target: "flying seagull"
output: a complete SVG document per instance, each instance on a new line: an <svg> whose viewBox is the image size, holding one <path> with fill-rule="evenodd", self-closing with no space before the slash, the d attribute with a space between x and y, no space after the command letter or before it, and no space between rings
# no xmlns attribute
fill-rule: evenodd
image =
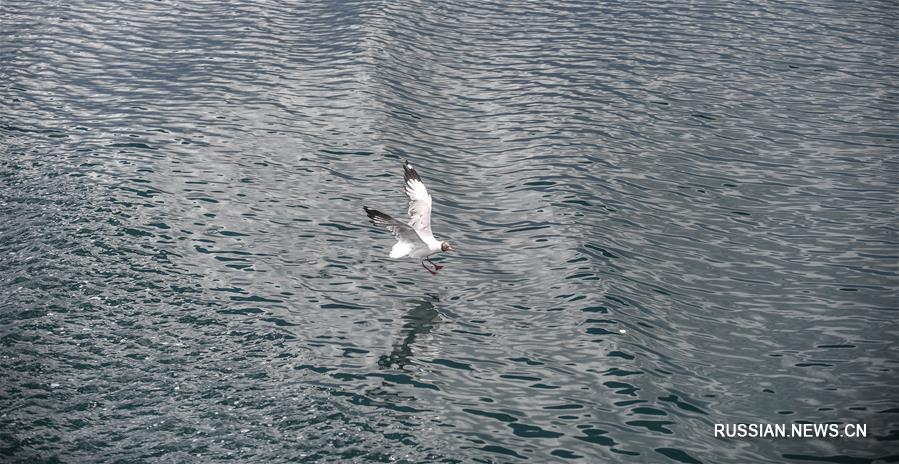
<svg viewBox="0 0 899 464"><path fill-rule="evenodd" d="M394 259L408 256L414 258L421 258L421 265L433 275L445 266L440 266L432 262L429 257L439 252L444 252L454 250L447 241L440 242L434 237L431 230L431 216L432 200L422 180L407 160L404 164L404 171L405 191L409 199L408 213L411 218L407 224L379 211L363 206L364 210L374 225L386 228L396 237L397 243L392 247L389 257ZM433 270L425 265L425 261L434 266Z"/></svg>

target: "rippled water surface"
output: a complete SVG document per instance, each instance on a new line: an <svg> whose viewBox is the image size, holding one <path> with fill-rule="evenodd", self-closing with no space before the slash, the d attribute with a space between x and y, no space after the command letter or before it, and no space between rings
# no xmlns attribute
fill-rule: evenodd
<svg viewBox="0 0 899 464"><path fill-rule="evenodd" d="M861 463L899 460L899 380L896 376L899 296L897 57L899 10L893 2L275 2L229 3L196 1L44 2L0 2L0 461L7 462L827 462ZM434 196L433 230L459 250L436 259L447 267L433 278L414 260L389 260L390 236L367 223L363 204L405 218L401 162L413 161ZM715 439L714 423L866 423L867 439Z"/></svg>

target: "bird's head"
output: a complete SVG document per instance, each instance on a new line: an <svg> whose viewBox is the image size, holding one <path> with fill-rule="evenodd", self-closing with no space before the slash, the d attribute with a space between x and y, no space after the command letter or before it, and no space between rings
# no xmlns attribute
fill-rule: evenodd
<svg viewBox="0 0 899 464"><path fill-rule="evenodd" d="M450 251L454 251L454 250L450 245L448 242L445 241L441 243L441 251L444 252Z"/></svg>

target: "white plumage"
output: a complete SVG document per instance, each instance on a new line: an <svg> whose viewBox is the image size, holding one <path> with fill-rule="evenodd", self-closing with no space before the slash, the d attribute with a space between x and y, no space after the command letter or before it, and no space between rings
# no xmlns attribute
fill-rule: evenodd
<svg viewBox="0 0 899 464"><path fill-rule="evenodd" d="M408 224L403 223L382 212L366 207L364 209L373 224L387 229L393 233L398 242L392 247L389 257L394 259L408 256L414 258L424 258L422 265L433 274L444 266L439 266L430 261L428 257L439 252L453 250L447 242L440 242L433 235L431 228L431 219L432 199L420 177L407 160L404 164L404 171L405 191L409 199L408 208L408 213L410 217ZM433 271L424 264L425 259L436 267Z"/></svg>

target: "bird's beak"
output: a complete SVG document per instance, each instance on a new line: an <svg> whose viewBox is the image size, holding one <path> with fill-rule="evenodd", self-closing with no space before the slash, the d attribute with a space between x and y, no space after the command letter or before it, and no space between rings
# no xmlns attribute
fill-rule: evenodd
<svg viewBox="0 0 899 464"><path fill-rule="evenodd" d="M448 251L455 251L455 249L450 245L448 245L447 250Z"/></svg>

